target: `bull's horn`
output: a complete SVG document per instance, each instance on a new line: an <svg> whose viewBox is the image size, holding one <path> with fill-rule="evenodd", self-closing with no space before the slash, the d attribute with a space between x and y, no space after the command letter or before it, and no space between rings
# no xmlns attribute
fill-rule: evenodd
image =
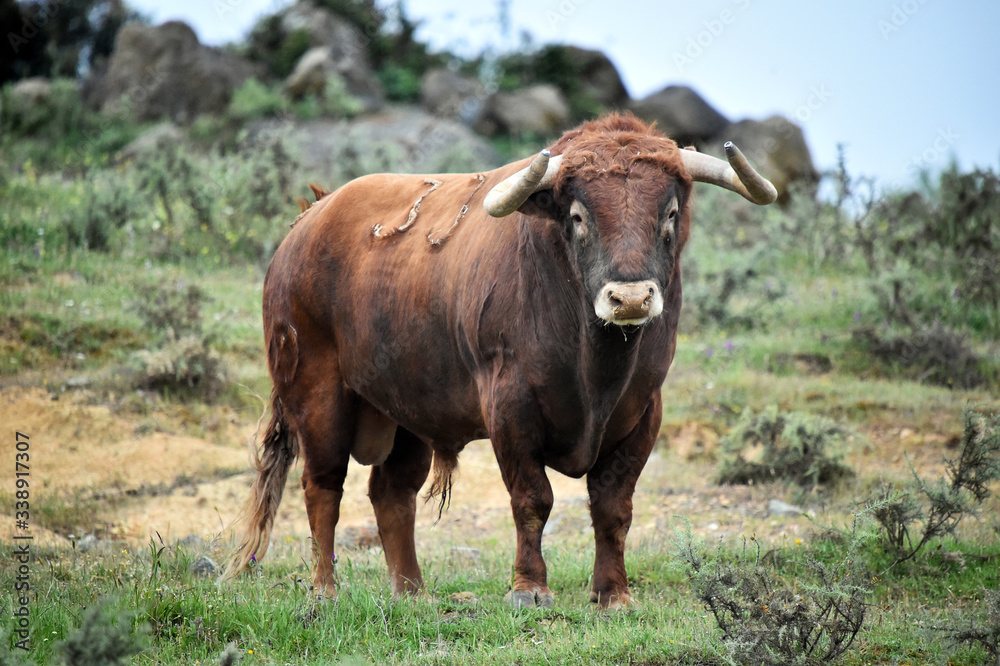
<svg viewBox="0 0 1000 666"><path fill-rule="evenodd" d="M683 162L694 180L719 186L737 193L755 203L762 205L773 203L778 196L774 185L754 170L738 147L733 142L726 142L724 146L729 163L709 155L690 150L680 151Z"/></svg>
<svg viewBox="0 0 1000 666"><path fill-rule="evenodd" d="M550 151L546 149L537 155L528 167L519 171L493 187L487 194L483 204L487 213L494 217L504 217L514 212L535 192L550 188L554 185L561 161L562 155L550 160Z"/></svg>

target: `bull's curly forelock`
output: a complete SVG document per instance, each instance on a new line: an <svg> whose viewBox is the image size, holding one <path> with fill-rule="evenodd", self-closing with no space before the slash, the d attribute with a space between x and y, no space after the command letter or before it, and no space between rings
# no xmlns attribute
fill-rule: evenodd
<svg viewBox="0 0 1000 666"><path fill-rule="evenodd" d="M690 185L691 179L681 157L676 143L647 123L630 113L610 115L585 123L577 129L567 133L553 146L552 153L565 155L559 179L574 178L589 181L606 174L626 176L631 174L635 164L639 162L649 163Z"/></svg>

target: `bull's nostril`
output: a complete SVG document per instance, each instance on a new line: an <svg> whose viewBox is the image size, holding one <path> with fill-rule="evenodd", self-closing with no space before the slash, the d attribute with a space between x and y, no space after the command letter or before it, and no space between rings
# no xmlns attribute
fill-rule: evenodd
<svg viewBox="0 0 1000 666"><path fill-rule="evenodd" d="M611 304L616 307L619 307L624 304L624 301L620 294L616 293L612 291L607 292L607 297Z"/></svg>

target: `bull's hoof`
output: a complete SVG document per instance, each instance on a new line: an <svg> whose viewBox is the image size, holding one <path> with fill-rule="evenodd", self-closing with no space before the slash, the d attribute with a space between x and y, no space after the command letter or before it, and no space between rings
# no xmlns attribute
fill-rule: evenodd
<svg viewBox="0 0 1000 666"><path fill-rule="evenodd" d="M506 595L505 600L516 610L529 607L554 607L554 594L550 591L537 589L533 590L525 590L512 590Z"/></svg>
<svg viewBox="0 0 1000 666"><path fill-rule="evenodd" d="M601 610L626 610L635 603L628 591L618 593L604 593L592 592L591 597L591 602L597 605Z"/></svg>

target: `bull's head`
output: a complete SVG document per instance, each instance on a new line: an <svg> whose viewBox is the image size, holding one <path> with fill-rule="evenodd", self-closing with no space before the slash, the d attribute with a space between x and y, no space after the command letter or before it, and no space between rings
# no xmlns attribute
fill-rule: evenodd
<svg viewBox="0 0 1000 666"><path fill-rule="evenodd" d="M738 193L756 204L769 204L777 198L774 186L755 171L733 143L724 145L729 162L691 150L679 150L674 142L632 117L617 117L611 126L591 123L567 134L549 150L544 150L527 167L494 187L483 202L488 214L501 218L519 209L530 214L540 214L562 223L580 268L587 293L592 300L596 316L605 322L622 326L647 324L664 310L664 294L678 272L677 263L688 233L692 181L707 182Z"/></svg>

